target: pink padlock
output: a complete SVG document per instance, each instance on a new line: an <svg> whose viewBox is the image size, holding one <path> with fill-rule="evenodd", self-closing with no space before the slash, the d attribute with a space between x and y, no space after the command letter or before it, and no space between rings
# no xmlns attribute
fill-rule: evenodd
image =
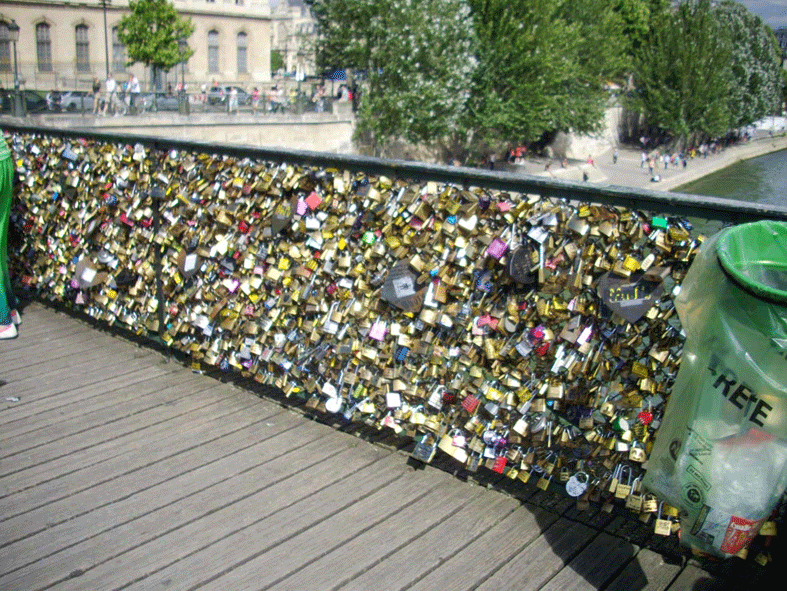
<svg viewBox="0 0 787 591"><path fill-rule="evenodd" d="M495 238L489 245L486 252L488 256L490 256L496 260L500 260L507 252L509 247L507 243L503 242L500 238Z"/></svg>
<svg viewBox="0 0 787 591"><path fill-rule="evenodd" d="M379 320L379 317L372 325L369 331L369 337L375 340L382 342L387 334L387 327L386 323Z"/></svg>

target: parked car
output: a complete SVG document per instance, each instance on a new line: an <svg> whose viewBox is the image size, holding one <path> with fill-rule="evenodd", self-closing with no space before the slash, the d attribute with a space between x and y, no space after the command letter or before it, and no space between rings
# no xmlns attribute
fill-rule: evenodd
<svg viewBox="0 0 787 591"><path fill-rule="evenodd" d="M141 111L177 111L179 107L179 97L176 95L171 95L163 93L152 93L140 95L137 99L138 104Z"/></svg>
<svg viewBox="0 0 787 591"><path fill-rule="evenodd" d="M251 105L251 95L239 86L226 85L210 88L207 94L208 103L211 105L224 105L228 99L229 94L232 88L237 89L238 101L239 105Z"/></svg>
<svg viewBox="0 0 787 591"><path fill-rule="evenodd" d="M47 102L50 110L56 110L72 112L92 111L94 98L92 94L85 91L68 91L59 93L59 98L50 96L54 93L47 94ZM53 108L53 103L57 101L57 108Z"/></svg>
<svg viewBox="0 0 787 591"><path fill-rule="evenodd" d="M31 114L43 112L47 110L47 100L34 90L21 90L27 113ZM14 90L4 90L0 98L0 111L6 113L11 113L11 96Z"/></svg>

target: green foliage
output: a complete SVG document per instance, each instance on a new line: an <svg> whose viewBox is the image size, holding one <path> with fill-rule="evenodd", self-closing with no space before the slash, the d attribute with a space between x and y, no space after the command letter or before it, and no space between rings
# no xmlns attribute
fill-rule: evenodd
<svg viewBox="0 0 787 591"><path fill-rule="evenodd" d="M187 47L184 52L178 43L182 39L187 39L195 30L190 18L180 18L174 6L166 0L129 0L130 13L121 19L118 26L118 38L126 47L129 58L129 65L139 62L156 69L167 70L191 57L195 51Z"/></svg>
<svg viewBox="0 0 787 591"><path fill-rule="evenodd" d="M660 18L651 21L651 31L645 42L635 53L634 95L631 104L645 115L649 124L657 126L684 142L693 137L714 137L755 121L778 109L782 80L778 49L773 35L769 28L743 6L730 0L712 3L708 0L687 0Z"/></svg>
<svg viewBox="0 0 787 591"><path fill-rule="evenodd" d="M626 54L631 55L642 47L646 40L650 31L651 22L654 22L666 14L671 3L670 0L615 0L612 4L613 9L621 18L623 25L622 35L627 41Z"/></svg>
<svg viewBox="0 0 787 591"><path fill-rule="evenodd" d="M270 66L271 72L276 72L283 69L285 66L284 58L281 52L274 50L272 50L270 54Z"/></svg>
<svg viewBox="0 0 787 591"><path fill-rule="evenodd" d="M772 30L743 6L730 0L724 0L714 7L714 13L729 36L732 49L731 58L731 68L732 82L728 96L728 105L731 127L740 127L758 120L766 115L777 111L781 96L783 73L779 48Z"/></svg>
<svg viewBox="0 0 787 591"><path fill-rule="evenodd" d="M358 133L369 139L379 154L390 140L400 138L413 142L431 143L453 135L468 92L469 75L473 68L471 24L465 0L306 0L311 6L320 34L317 56L318 67L323 71L346 69L363 71L365 82L357 127Z"/></svg>
<svg viewBox="0 0 787 591"><path fill-rule="evenodd" d="M477 37L477 67L465 125L488 144L505 143L514 140L528 142L537 140L544 134L556 130L593 131L599 128L608 96L604 84L623 75L625 68L621 19L604 0L538 0L516 3L505 0L470 0Z"/></svg>
<svg viewBox="0 0 787 591"><path fill-rule="evenodd" d="M676 10L653 22L646 43L635 52L634 92L631 103L645 115L648 123L672 134L683 142L696 135L713 137L724 134L730 127L729 95L731 86L730 59L732 50L729 37L712 12L709 0L693 0L679 4Z"/></svg>
<svg viewBox="0 0 787 591"><path fill-rule="evenodd" d="M609 82L619 83L628 90L627 104L645 115L648 123L686 141L693 135L719 136L733 127L752 121L771 109L780 89L780 74L773 69L773 40L760 21L730 0L713 3L709 0L519 0L306 0L318 25L316 58L319 71L350 70L364 73L357 129L381 148L396 137L426 144L440 143L456 155L501 148L514 142L532 143L556 131L593 132L602 127L604 111L610 101Z"/></svg>

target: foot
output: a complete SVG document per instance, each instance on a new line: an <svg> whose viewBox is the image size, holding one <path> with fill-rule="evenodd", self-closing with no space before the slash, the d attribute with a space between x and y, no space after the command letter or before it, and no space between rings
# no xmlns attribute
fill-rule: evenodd
<svg viewBox="0 0 787 591"><path fill-rule="evenodd" d="M0 340L7 339L12 339L17 337L18 333L15 325L13 323L9 325L0 325Z"/></svg>
<svg viewBox="0 0 787 591"><path fill-rule="evenodd" d="M21 325L21 317L18 311L14 309L15 310L11 310L11 315L12 323L15 325Z"/></svg>

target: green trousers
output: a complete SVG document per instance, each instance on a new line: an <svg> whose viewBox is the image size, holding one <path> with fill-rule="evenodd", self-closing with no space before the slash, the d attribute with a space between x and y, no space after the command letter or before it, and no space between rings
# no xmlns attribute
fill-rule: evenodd
<svg viewBox="0 0 787 591"><path fill-rule="evenodd" d="M7 259L8 247L8 233L13 183L13 164L10 157L0 161L0 325L8 325L12 322L10 313L11 309L15 309L18 305L12 291ZM3 141L1 136L0 141Z"/></svg>

